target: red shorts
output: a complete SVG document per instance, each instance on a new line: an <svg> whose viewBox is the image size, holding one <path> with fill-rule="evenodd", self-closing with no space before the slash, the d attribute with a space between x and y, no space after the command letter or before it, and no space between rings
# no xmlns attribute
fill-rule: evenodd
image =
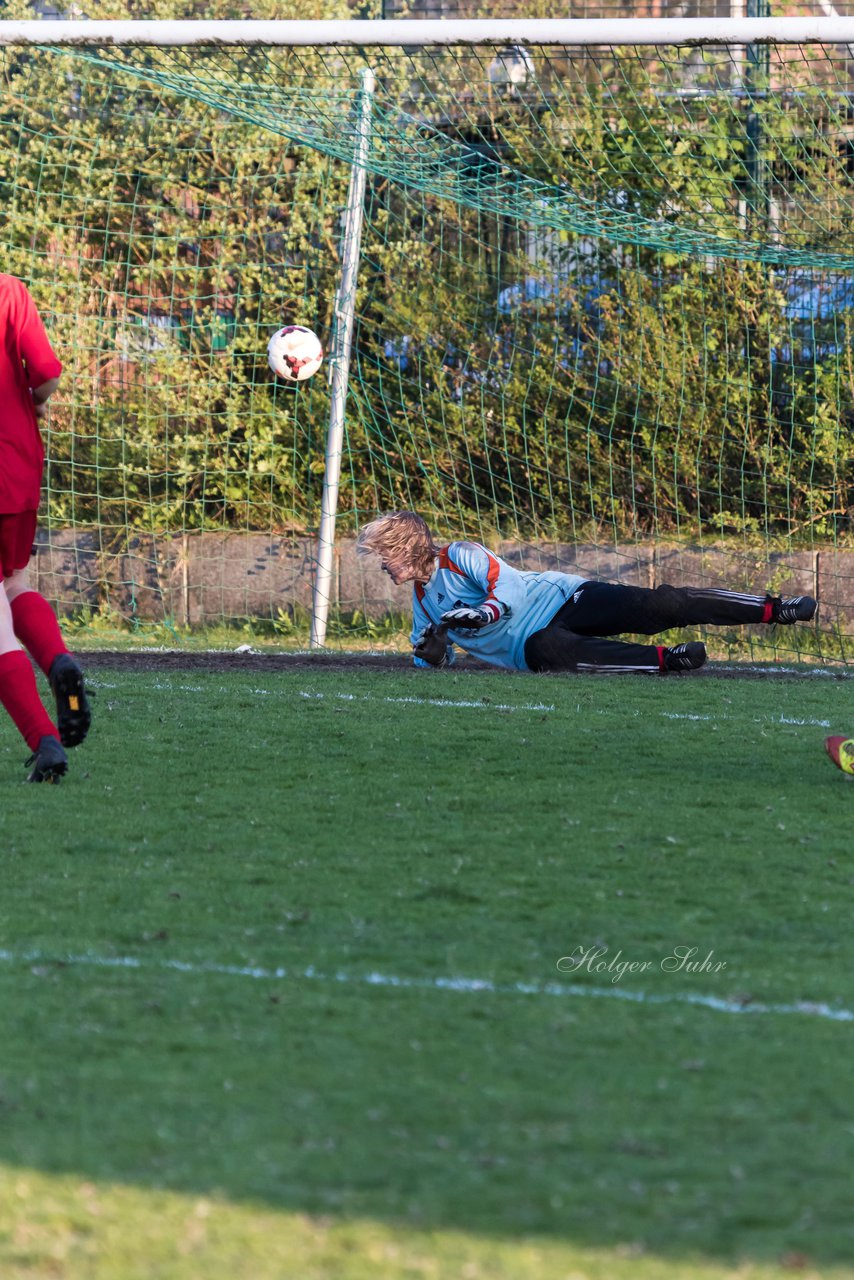
<svg viewBox="0 0 854 1280"><path fill-rule="evenodd" d="M34 510L15 514L0 514L0 569L3 579L8 578L14 572L27 567L32 553L37 523L37 514Z"/></svg>

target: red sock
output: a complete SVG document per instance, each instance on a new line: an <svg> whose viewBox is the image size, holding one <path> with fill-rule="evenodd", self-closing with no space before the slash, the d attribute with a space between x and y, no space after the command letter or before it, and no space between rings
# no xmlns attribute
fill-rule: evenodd
<svg viewBox="0 0 854 1280"><path fill-rule="evenodd" d="M59 736L58 730L49 717L39 697L34 673L30 661L24 652L19 649L0 654L0 701L32 751L36 750L41 738L46 735Z"/></svg>
<svg viewBox="0 0 854 1280"><path fill-rule="evenodd" d="M47 600L36 591L30 590L21 593L11 601L11 607L15 634L45 674L49 674L52 662L59 654L69 652L62 637L56 615Z"/></svg>

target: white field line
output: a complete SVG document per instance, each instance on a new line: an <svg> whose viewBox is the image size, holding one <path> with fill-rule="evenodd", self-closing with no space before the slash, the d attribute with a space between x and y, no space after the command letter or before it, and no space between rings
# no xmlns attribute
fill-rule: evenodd
<svg viewBox="0 0 854 1280"><path fill-rule="evenodd" d="M414 696L378 696L371 694L357 694L335 693L332 697L337 700L346 701L381 701L386 703L437 706L441 707L507 711L525 710L525 711L548 712L557 710L555 705L539 703L527 704L513 704L495 703L490 700L453 700L441 698L425 698ZM317 700L326 699L329 695L321 692L299 691L299 698Z"/></svg>
<svg viewBox="0 0 854 1280"><path fill-rule="evenodd" d="M710 721L716 718L710 715L662 711L659 714L663 717L670 719L679 720L681 719L695 721Z"/></svg>
<svg viewBox="0 0 854 1280"><path fill-rule="evenodd" d="M827 677L835 679L854 679L854 673L841 667L828 669L817 667L798 668L779 665L765 666L739 663L727 668L728 671L738 669L753 674L775 675L784 674L790 674L804 677L815 678ZM716 666L714 662L709 666Z"/></svg>
<svg viewBox="0 0 854 1280"><path fill-rule="evenodd" d="M375 972L355 974L345 972L323 973L311 966L301 970L186 962L175 959L150 961L131 956L103 956L92 953L59 956L41 952L14 952L0 948L0 962L12 965L50 965L114 969L174 971L195 976L221 976L265 981L298 980L353 986L366 986L406 990L450 991L455 993L563 998L595 998L615 999L650 1005L687 1004L729 1014L765 1014L814 1016L837 1022L854 1022L854 1011L818 1002L799 1001L783 1004L738 1001L689 992L651 993L616 986L598 987L579 984L545 983L526 983L500 984L487 979L453 977L411 978Z"/></svg>
<svg viewBox="0 0 854 1280"><path fill-rule="evenodd" d="M810 718L792 718L782 714L778 717L769 717L763 718L769 722L800 726L830 727L831 723L829 720ZM703 721L724 720L729 718L725 716L717 717L711 715L662 711L660 715L667 718L677 720Z"/></svg>
<svg viewBox="0 0 854 1280"><path fill-rule="evenodd" d="M403 705L429 706L509 712L513 711L552 712L558 710L555 704L536 703L510 704L479 700L457 700L411 696L379 696L372 694L325 693L318 691L298 690L296 696L305 700L372 701ZM788 717L782 714L778 716L754 717L754 723L777 723L798 726L831 727L831 721L825 719ZM729 716L667 711L658 711L659 716L674 720L703 721L727 721ZM201 686L155 682L151 687L161 691L195 693L204 692ZM274 696L291 697L291 690L256 688L249 691L254 695L263 697ZM612 709L588 708L586 714L605 716L623 713ZM90 680L89 686L96 689L117 689L117 685ZM222 685L218 691L225 694L232 691Z"/></svg>
<svg viewBox="0 0 854 1280"><path fill-rule="evenodd" d="M475 700L457 700L411 696L379 696L372 694L327 693L315 691L299 690L295 696L307 700L324 700L328 699L349 702L377 702L470 709L491 710L505 712L515 711L552 712L557 709L555 704L536 703L516 704L497 703L487 699ZM156 681L150 687L160 691L198 693L204 692L203 687L183 684L175 685L168 682ZM288 697L293 696L288 688L276 689L255 688L249 691L254 695L263 697L272 696ZM93 689L117 689L118 685L101 683L90 679L86 684ZM234 692L227 687L219 686L219 693Z"/></svg>

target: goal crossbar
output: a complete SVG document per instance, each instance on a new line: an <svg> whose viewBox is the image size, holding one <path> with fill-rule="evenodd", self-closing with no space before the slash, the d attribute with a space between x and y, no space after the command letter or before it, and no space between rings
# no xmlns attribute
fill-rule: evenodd
<svg viewBox="0 0 854 1280"><path fill-rule="evenodd" d="M623 46L637 45L666 46L770 44L854 44L854 17L787 17L779 18L637 19L316 20L102 20L0 20L0 45L185 47L192 46L291 46L418 47L434 45Z"/></svg>

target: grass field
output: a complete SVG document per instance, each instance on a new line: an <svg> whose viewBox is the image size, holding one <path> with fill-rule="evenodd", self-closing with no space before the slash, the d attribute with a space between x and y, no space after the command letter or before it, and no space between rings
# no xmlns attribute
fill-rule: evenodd
<svg viewBox="0 0 854 1280"><path fill-rule="evenodd" d="M0 950L0 1276L5 1280L410 1280L694 1280L853 1275L851 1049L854 1026L851 829L854 786L823 756L824 735L854 729L854 680L581 679L436 672L131 673L98 667L96 725L61 788L20 786L25 749L0 725L2 872ZM695 971L669 958L693 947Z"/></svg>

